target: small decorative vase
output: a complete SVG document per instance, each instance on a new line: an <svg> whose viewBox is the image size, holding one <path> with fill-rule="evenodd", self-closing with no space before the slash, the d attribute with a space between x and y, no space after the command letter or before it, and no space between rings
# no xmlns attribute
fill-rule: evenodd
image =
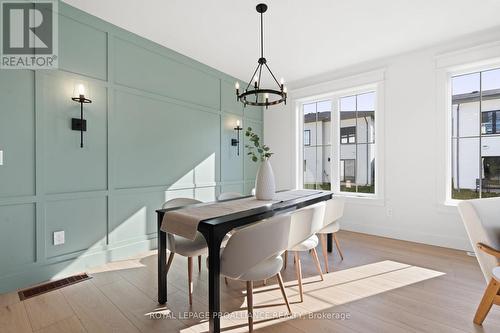
<svg viewBox="0 0 500 333"><path fill-rule="evenodd" d="M257 173L255 185L256 193L255 192L256 199L261 200L272 200L276 191L275 180L273 171L269 160L265 160L260 166Z"/></svg>

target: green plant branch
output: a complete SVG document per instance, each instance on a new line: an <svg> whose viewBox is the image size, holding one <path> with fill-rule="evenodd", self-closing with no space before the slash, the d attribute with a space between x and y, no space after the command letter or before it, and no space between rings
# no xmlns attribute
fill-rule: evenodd
<svg viewBox="0 0 500 333"><path fill-rule="evenodd" d="M271 157L273 154L268 146L260 143L260 138L257 134L253 132L251 127L248 127L244 135L250 139L248 139L253 145L247 144L245 146L248 150L247 156L249 155L252 161L257 162L259 161L263 162Z"/></svg>

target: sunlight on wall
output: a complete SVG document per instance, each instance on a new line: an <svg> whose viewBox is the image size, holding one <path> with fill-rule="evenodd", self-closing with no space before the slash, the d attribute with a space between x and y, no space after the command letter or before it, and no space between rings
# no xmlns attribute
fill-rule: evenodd
<svg viewBox="0 0 500 333"><path fill-rule="evenodd" d="M188 171L166 190L164 195L165 201L175 198L183 197L192 198L205 202L211 201L215 201L216 195L216 155L213 153ZM114 229L108 231L109 239L110 243L114 246L122 241L129 241L135 238L139 241L144 239L151 231L148 232L148 216L154 214L154 210L161 208L161 202L158 207L144 206L138 209L127 218L120 222ZM104 264L113 260L123 260L123 256L117 257L111 252L106 254L106 256L98 259L88 260L90 256L95 255L99 258L99 254L102 249L102 245L106 240L106 235L98 240L83 253L78 257L69 262L56 274L52 276L52 279L56 279L70 275L78 272L92 270L92 267ZM153 230L157 229L155 223Z"/></svg>
<svg viewBox="0 0 500 333"><path fill-rule="evenodd" d="M206 202L207 201L214 201L216 194L216 155L213 153L184 175L177 181L169 187L165 194L165 201L180 197L191 198Z"/></svg>

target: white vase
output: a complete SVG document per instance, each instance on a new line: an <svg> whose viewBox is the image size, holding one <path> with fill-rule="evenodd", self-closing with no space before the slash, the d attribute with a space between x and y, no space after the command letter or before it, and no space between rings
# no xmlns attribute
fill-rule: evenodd
<svg viewBox="0 0 500 333"><path fill-rule="evenodd" d="M256 193L255 192L256 199L261 200L272 200L276 191L274 174L269 160L265 160L260 166L257 173L255 185Z"/></svg>

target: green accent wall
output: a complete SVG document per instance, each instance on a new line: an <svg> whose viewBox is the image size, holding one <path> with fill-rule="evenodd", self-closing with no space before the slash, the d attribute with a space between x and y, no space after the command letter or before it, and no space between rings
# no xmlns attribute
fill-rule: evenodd
<svg viewBox="0 0 500 333"><path fill-rule="evenodd" d="M80 11L64 3L59 3L59 70L30 71L26 70L0 70L0 150L4 150L4 165L0 166L0 292L5 292L56 277L69 274L156 247L156 210L168 199L181 196L192 197L205 201L214 200L219 193L227 191L249 193L253 187L257 166L248 159L244 150L244 133L240 131L241 149L239 157L231 144L236 120L242 121L244 129L249 125L262 135L262 108L244 108L235 99L234 78L198 62ZM85 105L84 112L88 130L84 134L84 149L79 147L79 132L71 130L71 118L79 116L79 105L71 100L74 85L83 81L90 89L91 104ZM53 231L65 230L65 245L53 246Z"/></svg>

